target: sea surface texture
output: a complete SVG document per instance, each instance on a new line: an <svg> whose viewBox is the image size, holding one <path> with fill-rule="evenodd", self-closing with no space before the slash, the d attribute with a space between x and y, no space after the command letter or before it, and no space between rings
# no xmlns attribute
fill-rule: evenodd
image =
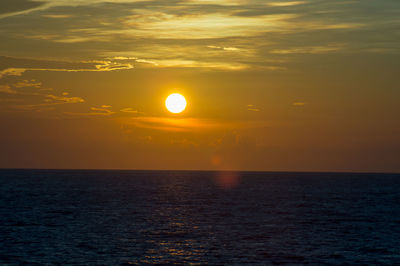
<svg viewBox="0 0 400 266"><path fill-rule="evenodd" d="M297 264L384 264L391 265L400 263L400 175L390 174L302 173L220 172L160 171L98 171L66 170L0 170L0 264L83 264L87 265L156 264L228 265Z"/></svg>

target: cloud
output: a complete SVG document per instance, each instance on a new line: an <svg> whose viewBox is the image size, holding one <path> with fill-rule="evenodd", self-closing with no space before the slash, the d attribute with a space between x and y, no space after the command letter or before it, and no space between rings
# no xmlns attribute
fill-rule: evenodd
<svg viewBox="0 0 400 266"><path fill-rule="evenodd" d="M93 61L100 63L95 65L96 68L97 69L92 71L107 71L122 70L131 69L135 67L132 64L128 63L123 63L108 61ZM84 71L86 70L81 70Z"/></svg>
<svg viewBox="0 0 400 266"><path fill-rule="evenodd" d="M265 4L269 6L280 7L293 6L305 4L307 2L303 1L290 1L286 2L270 2Z"/></svg>
<svg viewBox="0 0 400 266"><path fill-rule="evenodd" d="M171 47L159 46L157 47L148 47L149 51L139 51L133 53L139 56L143 54L152 55L153 59L143 59L136 57L130 56L131 51L123 52L112 52L104 53L103 56L114 60L125 61L132 60L136 67L141 63L143 63L140 67L179 68L204 68L226 70L241 70L249 68L248 64L240 62L231 62L225 59L221 61L216 58L212 59L214 60L198 58L204 54L204 45L200 51L195 48L191 49L190 47L180 48L182 47Z"/></svg>
<svg viewBox="0 0 400 266"><path fill-rule="evenodd" d="M23 80L15 83L11 85L5 84L7 85L0 85L0 92L8 94L12 94L20 96L34 96L43 95L42 92L47 91L51 91L54 89L48 88L42 88L42 83L35 80ZM23 88L23 89L28 88L32 88L37 89L34 91L20 90Z"/></svg>
<svg viewBox="0 0 400 266"><path fill-rule="evenodd" d="M179 118L157 117L136 117L131 119L132 124L137 127L166 131L190 131L204 129L215 129L220 128L224 126L222 123L218 123L213 121L202 120L193 118Z"/></svg>
<svg viewBox="0 0 400 266"><path fill-rule="evenodd" d="M159 64L154 61L146 59L144 59L136 57L119 56L115 56L110 58L108 58L113 60L124 61L129 60L136 63L141 63L150 64L155 66L159 66L157 65Z"/></svg>
<svg viewBox="0 0 400 266"><path fill-rule="evenodd" d="M299 31L310 31L326 29L348 29L362 26L362 23L350 23L334 20L323 20L304 15L305 10L297 9L293 7L306 2L301 1L283 2L272 2L267 4L270 6L252 5L243 0L240 6L232 9L220 8L200 5L195 7L183 3L177 4L179 9L157 3L157 9L146 8L142 6L133 9L130 15L119 17L120 23L109 26L96 25L78 28L70 28L52 40L56 42L71 43L94 41L113 41L115 37L123 39L129 38L136 39L146 38L151 39L163 39L194 40L214 38L218 39L232 37L258 36L265 33L281 32L286 33L294 33ZM271 6L292 6L291 12L283 11L271 11ZM258 10L257 15L245 15L239 12ZM229 46L221 46L222 50L225 47L229 51Z"/></svg>
<svg viewBox="0 0 400 266"><path fill-rule="evenodd" d="M51 61L36 59L30 59L18 58L4 57L0 56L0 59L4 58L6 62L5 64L14 65L13 67L9 67L2 70L0 70L0 79L6 76L21 76L24 72L29 71L40 71L63 72L103 72L119 70L127 70L135 68L132 63L124 63L108 60L103 60L81 61L75 62L55 61ZM14 67L19 65L21 67ZM21 82L21 87L23 84Z"/></svg>
<svg viewBox="0 0 400 266"><path fill-rule="evenodd" d="M219 50L230 51L240 51L241 49L234 47L224 47L218 46L210 45L206 47L209 47L207 48Z"/></svg>
<svg viewBox="0 0 400 266"><path fill-rule="evenodd" d="M42 85L42 83L34 80L22 80L24 81L20 81L12 85L15 87L18 88L30 87L33 88L40 88Z"/></svg>
<svg viewBox="0 0 400 266"><path fill-rule="evenodd" d="M11 89L12 88L8 85L0 85L0 93L12 94L16 94L17 92L15 90Z"/></svg>
<svg viewBox="0 0 400 266"><path fill-rule="evenodd" d="M123 69L130 69L136 66L147 68L153 67L201 68L206 69L243 70L252 68L270 70L281 70L289 67L269 62L279 56L272 57L270 51L275 55L325 53L343 50L349 47L322 47L309 37L313 31L336 31L341 32L362 28L368 23L359 17L349 17L345 9L349 4L337 4L324 1L285 1L211 0L188 0L176 1L171 5L169 1L91 0L43 0L43 5L52 9L24 16L20 26L9 25L11 29L7 31L7 25L1 28L10 33L9 37L19 40L24 38L33 44L54 42L51 51L56 58L56 52L67 53L59 56L67 59L70 53L76 55L76 45L85 51L85 57L94 58L105 56L110 63L102 63L97 66L71 67L37 67L36 70L57 71L109 71ZM337 14L344 11L343 16L318 13L327 11ZM73 14L74 23L64 23ZM288 62L292 60L289 56L282 57ZM17 67L16 68L32 70L35 68ZM30 22L36 30L29 29ZM88 20L94 13L99 15ZM347 43L341 39L337 42ZM297 38L291 36L303 35Z"/></svg>
<svg viewBox="0 0 400 266"><path fill-rule="evenodd" d="M103 41L108 42L106 41L111 41L109 37L93 36L91 36L67 35L62 36L56 35L55 34L53 38L49 38L53 41L57 43L70 43L70 44L86 42L95 41ZM34 38L39 38L42 36L38 35L40 36L31 36Z"/></svg>
<svg viewBox="0 0 400 266"><path fill-rule="evenodd" d="M9 104L2 106L8 109L14 111L30 111L32 110L40 112L41 111L53 110L55 105L70 104L82 103L86 101L83 98L75 96L69 96L68 92L61 93L61 96L49 92L54 90L51 88L42 88L42 83L36 80L32 79L30 80L22 80L15 83L11 85L0 85L0 93L4 93L8 94L13 95L12 102L16 102L18 104Z"/></svg>
<svg viewBox="0 0 400 266"><path fill-rule="evenodd" d="M69 18L73 17L72 15L64 14L48 14L47 15L43 15L41 16L47 18L60 19Z"/></svg>
<svg viewBox="0 0 400 266"><path fill-rule="evenodd" d="M44 2L39 1L23 0L2 0L0 7L0 19L12 16L24 14L37 10L41 10L44 6Z"/></svg>
<svg viewBox="0 0 400 266"><path fill-rule="evenodd" d="M120 110L121 112L128 113L132 113L136 114L140 113L140 112L132 108L124 108Z"/></svg>
<svg viewBox="0 0 400 266"><path fill-rule="evenodd" d="M135 60L139 59L136 57L132 57L120 56L116 56L108 59L121 60Z"/></svg>
<svg viewBox="0 0 400 266"><path fill-rule="evenodd" d="M169 67L190 68L210 68L226 70L242 70L247 68L249 67L245 64L237 63L231 62L233 63L226 62L228 63L220 62L208 62L192 60L180 59L169 59L161 60L163 59L159 60L154 60L157 65L157 66L164 67Z"/></svg>
<svg viewBox="0 0 400 266"><path fill-rule="evenodd" d="M82 103L86 101L83 98L79 97L73 97L59 96L51 94L46 94L48 95L43 95L45 96L43 100L45 102L34 104L22 104L14 106L13 108L20 110L27 111L36 110L34 111L39 111L52 110L51 106L66 104L71 104ZM40 95L35 95L38 96Z"/></svg>
<svg viewBox="0 0 400 266"><path fill-rule="evenodd" d="M39 0L2 0L2 4L0 7L0 19L5 18L12 16L22 15L31 13L37 11L43 11L51 8L62 7L74 7L83 6L96 5L104 3L116 3L114 4L123 3L132 3L137 2L152 1L150 0Z"/></svg>
<svg viewBox="0 0 400 266"><path fill-rule="evenodd" d="M91 107L92 112L93 111L96 111L106 113L112 113L110 110L102 107L102 108L95 107Z"/></svg>
<svg viewBox="0 0 400 266"><path fill-rule="evenodd" d="M285 49L280 49L272 50L271 53L274 54L320 54L336 52L344 49L344 45L338 44L328 44L330 45L321 46L317 46L301 47Z"/></svg>
<svg viewBox="0 0 400 266"><path fill-rule="evenodd" d="M116 113L110 110L105 108L91 107L90 110L92 111L88 112L82 112L84 113L75 112L64 112L64 114L76 116L109 116L114 114Z"/></svg>
<svg viewBox="0 0 400 266"><path fill-rule="evenodd" d="M21 76L25 71L25 69L15 68L6 68L8 69L4 69L0 71L0 79L6 76Z"/></svg>
<svg viewBox="0 0 400 266"><path fill-rule="evenodd" d="M159 65L157 62L145 59L137 59L136 62L140 63L144 63L151 64L156 66L160 66Z"/></svg>
<svg viewBox="0 0 400 266"><path fill-rule="evenodd" d="M256 105L250 104L248 105L247 106L247 110L249 111L258 112L261 110L255 106Z"/></svg>
<svg viewBox="0 0 400 266"><path fill-rule="evenodd" d="M80 97L74 97L58 96L50 94L48 94L47 96L46 94L47 102L51 102L52 104L67 103L82 103L86 101Z"/></svg>
<svg viewBox="0 0 400 266"><path fill-rule="evenodd" d="M268 125L263 121L227 121L207 119L191 118L182 118L160 117L150 117L142 116L140 117L134 117L127 119L122 120L122 124L131 125L135 127L149 129L164 131L189 132L214 131L231 129L248 128L255 128L264 127Z"/></svg>
<svg viewBox="0 0 400 266"><path fill-rule="evenodd" d="M276 14L253 17L234 16L228 13L213 13L193 15L182 15L170 13L157 12L148 10L138 10L137 13L130 16L124 19L124 24L127 29L116 31L122 34L133 34L137 36L149 37L159 39L167 38L182 39L192 39L219 38L237 36L253 36L265 32L277 32L289 27L289 20L298 16L291 14Z"/></svg>
<svg viewBox="0 0 400 266"><path fill-rule="evenodd" d="M290 69L297 55L333 53L339 51L353 51L393 53L399 51L390 34L375 34L379 28L391 28L399 22L389 11L391 6L396 7L392 0L378 7L380 12L371 13L365 4L358 4L354 1L322 1L306 0L302 1L222 0L182 0L173 2L154 0L42 0L37 2L28 12L20 8L26 15L18 17L19 24L6 19L0 29L10 47L10 54L18 54L18 42L25 41L32 50L50 57L69 58L83 56L87 58L98 58L105 56L110 63L101 63L99 68L92 64L61 67L36 66L32 67L10 66L20 73L26 70L57 71L108 71L138 67L223 69L229 71L253 69L274 70ZM343 46L322 45L328 41L347 44ZM279 58L286 61L282 63L270 63ZM351 37L353 32L360 34L361 38ZM74 23L65 23L72 15ZM3 0L10 5L15 5L12 0ZM39 47L51 47L48 52ZM84 53L77 55L80 48ZM14 0L27 3L27 0Z"/></svg>

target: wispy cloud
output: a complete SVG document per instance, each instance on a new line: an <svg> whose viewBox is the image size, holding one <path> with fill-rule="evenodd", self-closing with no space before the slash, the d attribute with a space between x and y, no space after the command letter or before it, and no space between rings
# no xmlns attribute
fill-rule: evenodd
<svg viewBox="0 0 400 266"><path fill-rule="evenodd" d="M209 121L192 118L179 118L157 117L136 117L132 118L130 122L135 126L141 128L145 128L166 131L193 131L193 130L218 128L222 127L222 124Z"/></svg>
<svg viewBox="0 0 400 266"><path fill-rule="evenodd" d="M140 114L138 113L142 113L137 110L133 108L127 107L129 108L124 108L120 110L121 112L125 113Z"/></svg>
<svg viewBox="0 0 400 266"><path fill-rule="evenodd" d="M66 14L48 14L46 15L42 15L42 17L49 18L58 19L62 19L74 17L72 15Z"/></svg>
<svg viewBox="0 0 400 266"><path fill-rule="evenodd" d="M176 48L174 51L173 47L167 49L165 47L157 49L155 47L153 51L148 53L158 58L150 59L142 59L137 57L127 56L123 56L119 54L129 53L129 52L105 53L104 56L107 57L113 55L114 60L121 61L126 61L131 60L135 66L146 67L174 68L207 68L211 69L232 70L241 70L249 68L249 64L238 62L230 62L226 60L222 60L228 62L221 62L221 60L213 59L215 60L204 60L196 58L199 51L195 49L193 50L188 49L186 55L182 55L183 52L179 52L179 55L176 55L176 58L171 58L177 52ZM136 54L145 54L148 52L136 52ZM169 59L165 59L165 57L170 57ZM170 50L172 52L167 52ZM189 59L192 57L194 59ZM114 54L118 54L117 56Z"/></svg>
<svg viewBox="0 0 400 266"><path fill-rule="evenodd" d="M0 92L11 94L28 96L31 95L42 95L43 92L47 91L51 91L54 89L48 88L44 88L42 87L42 83L33 79L31 80L24 80L18 81L12 84L0 85ZM34 89L34 91L33 91L29 89Z"/></svg>
<svg viewBox="0 0 400 266"><path fill-rule="evenodd" d="M84 103L85 101L82 97L74 96L69 96L69 93L67 92L60 93L61 95L56 94L52 88L48 88L42 87L42 82L32 79L30 80L21 80L16 82L12 84L0 85L0 93L7 94L10 96L12 101L7 101L8 103L1 107L10 111L35 111L39 112L53 110L56 105Z"/></svg>
<svg viewBox="0 0 400 266"><path fill-rule="evenodd" d="M259 112L260 110L261 109L252 104L248 104L250 105L247 105L247 109L248 111Z"/></svg>
<svg viewBox="0 0 400 266"><path fill-rule="evenodd" d="M49 94L45 97L48 98L44 101L54 104L65 103L81 103L86 101L80 97L76 97L58 96L50 94Z"/></svg>
<svg viewBox="0 0 400 266"><path fill-rule="evenodd" d="M244 128L253 128L264 127L268 125L263 121L225 121L208 119L190 118L182 118L160 117L151 117L141 116L139 117L134 117L127 120L126 119L121 122L128 125L132 125L139 128L143 128L156 130L167 131L187 132L196 131L196 132L207 131L222 130Z"/></svg>
<svg viewBox="0 0 400 266"><path fill-rule="evenodd" d="M236 47L225 47L210 45L206 47L209 47L207 48L213 49L227 51L239 51L242 50Z"/></svg>
<svg viewBox="0 0 400 266"><path fill-rule="evenodd" d="M24 104L16 105L12 108L14 108L18 110L29 111L33 110L38 111L49 110L53 110L52 108L48 108L56 105L71 104L81 103L85 102L83 98L79 97L72 97L58 96L50 94L47 95L45 95L45 97L42 103L28 104Z"/></svg>
<svg viewBox="0 0 400 266"><path fill-rule="evenodd" d="M150 0L43 0L39 1L23 0L18 1L12 0L3 0L5 5L13 5L14 8L11 11L0 14L0 19L1 19L13 16L24 15L35 12L40 11L44 11L48 9L59 7L72 7L85 6L96 5L104 3L116 3L114 4L123 3L132 3L137 2L152 1Z"/></svg>
<svg viewBox="0 0 400 266"><path fill-rule="evenodd" d="M2 0L2 6L7 7L4 11L0 9L0 19L6 18L8 17L26 14L36 11L46 9L46 7L43 2L26 0L14 1L16 0Z"/></svg>
<svg viewBox="0 0 400 266"><path fill-rule="evenodd" d="M100 108L96 107L91 107L90 110L90 112L64 112L64 114L76 116L109 116L114 114L116 113L108 109L108 107L104 108L105 107Z"/></svg>
<svg viewBox="0 0 400 266"><path fill-rule="evenodd" d="M16 94L17 92L8 85L0 85L0 93L11 94Z"/></svg>
<svg viewBox="0 0 400 266"><path fill-rule="evenodd" d="M293 106L301 107L306 105L308 103L304 102L295 102L294 101Z"/></svg>
<svg viewBox="0 0 400 266"><path fill-rule="evenodd" d="M291 69L290 63L300 54L304 59L309 54L322 54L343 51L394 53L399 51L394 40L387 36L383 41L380 33L377 38L366 37L368 32L375 32L380 28L392 28L400 23L389 11L393 3L382 4L380 11L372 14L361 2L351 1L321 1L311 0L297 1L201 0L182 0L171 3L167 1L147 0L46 0L32 2L27 0L19 0L26 3L5 16L20 14L21 23L0 26L11 42L23 40L36 45L48 42L53 42L54 51L60 52L60 58L70 58L70 54L75 54L76 46L85 50L85 58L94 58L109 57L103 62L96 65L85 64L80 67L14 66L0 72L0 78L6 75L19 75L27 70L46 71L108 71L130 69L136 66L145 68L158 67L217 69L231 71L252 69L275 70ZM367 47L350 36L353 31L369 39ZM281 64L270 63L278 58L286 61ZM4 0L10 5L17 5L11 0ZM64 23L73 17L74 23ZM324 46L324 42L335 42ZM93 18L93 13L100 14Z"/></svg>
<svg viewBox="0 0 400 266"><path fill-rule="evenodd" d="M29 71L40 71L63 72L103 72L119 70L124 70L133 69L134 67L132 63L124 63L113 61L106 60L102 61L98 60L89 61L71 62L63 62L36 60L27 59L27 62L29 62L30 67L12 67L4 69L0 71L0 79L6 76L21 76L24 72ZM19 86L24 86L28 84L22 82ZM58 67L62 65L70 66L63 68ZM23 59L18 60L21 61L23 66Z"/></svg>
<svg viewBox="0 0 400 266"><path fill-rule="evenodd" d="M15 87L18 88L30 87L35 88L40 88L42 85L42 83L35 80L22 80L24 81L20 81L12 85Z"/></svg>
<svg viewBox="0 0 400 266"><path fill-rule="evenodd" d="M330 53L339 51L343 50L345 46L340 44L328 44L330 45L322 46L317 46L301 47L285 49L280 49L272 50L271 53L274 54L319 54Z"/></svg>
<svg viewBox="0 0 400 266"><path fill-rule="evenodd" d="M4 69L0 71L0 79L6 76L20 76L26 71L25 69L17 68L6 68L8 69Z"/></svg>
<svg viewBox="0 0 400 266"><path fill-rule="evenodd" d="M265 4L269 6L279 7L294 6L301 5L307 3L304 1L287 1L283 2L270 2Z"/></svg>
<svg viewBox="0 0 400 266"><path fill-rule="evenodd" d="M262 32L274 32L282 30L290 26L288 20L297 17L297 15L291 14L280 14L266 15L254 17L248 17L234 16L224 13L215 13L181 16L176 14L156 12L147 10L139 10L142 12L132 15L124 20L124 24L128 29L120 30L119 33L124 34L134 34L138 36L148 37L160 39L164 38L185 39L219 38L237 36L251 36L259 34Z"/></svg>
<svg viewBox="0 0 400 266"><path fill-rule="evenodd" d="M164 67L172 67L193 68L211 68L227 70L242 70L247 68L249 67L245 64L235 63L213 62L206 62L193 60L175 59L172 59L168 60L157 60L156 62L159 66Z"/></svg>

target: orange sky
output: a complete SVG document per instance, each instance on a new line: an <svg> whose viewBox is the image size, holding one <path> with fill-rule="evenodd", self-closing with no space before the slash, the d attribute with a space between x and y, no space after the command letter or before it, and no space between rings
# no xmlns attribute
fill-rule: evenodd
<svg viewBox="0 0 400 266"><path fill-rule="evenodd" d="M334 1L180 0L176 1L94 0L5 0L5 4L0 7L0 134L0 167L13 168L202 169L222 169L280 171L369 171L400 172L399 82L397 73L400 69L399 26L400 5L397 0ZM164 107L165 98L174 91L183 94L189 103L182 114L171 114Z"/></svg>

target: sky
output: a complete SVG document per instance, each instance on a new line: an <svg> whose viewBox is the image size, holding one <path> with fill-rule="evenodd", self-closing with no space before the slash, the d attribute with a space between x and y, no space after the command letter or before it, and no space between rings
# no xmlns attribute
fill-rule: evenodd
<svg viewBox="0 0 400 266"><path fill-rule="evenodd" d="M364 172L400 172L400 0L318 0L292 1L264 0L2 0L0 7L0 168L164 169L274 171L341 171ZM170 93L180 93L187 98L187 109L179 114L168 113L163 102Z"/></svg>

